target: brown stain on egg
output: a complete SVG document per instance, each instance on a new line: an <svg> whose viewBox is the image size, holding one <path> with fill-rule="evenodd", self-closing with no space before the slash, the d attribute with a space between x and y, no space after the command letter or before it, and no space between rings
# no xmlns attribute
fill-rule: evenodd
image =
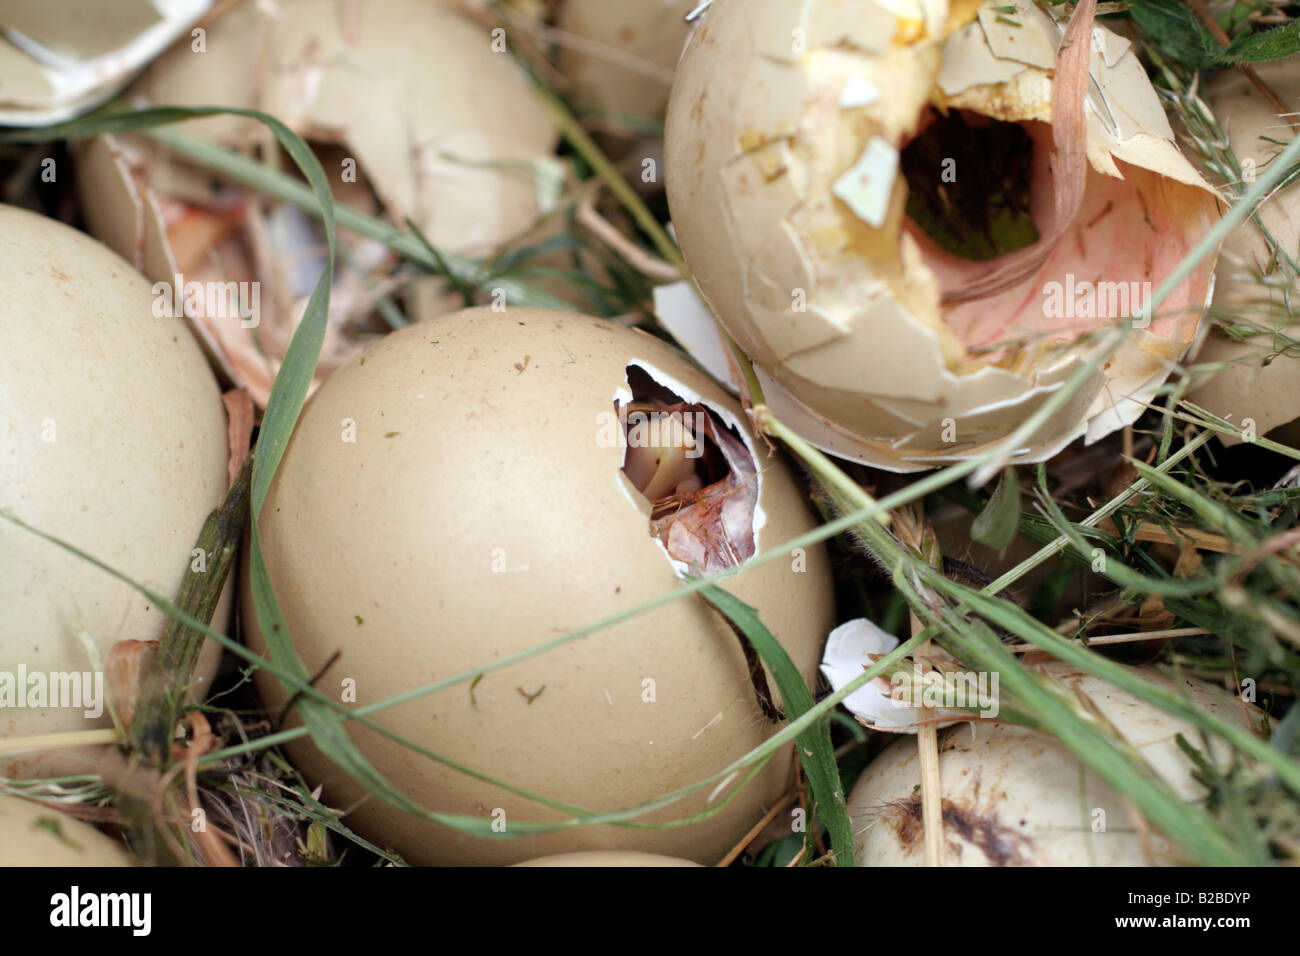
<svg viewBox="0 0 1300 956"><path fill-rule="evenodd" d="M952 835L980 849L994 867L1027 865L1032 839L1001 823L994 813L980 811L971 805L945 798L942 802L942 814L949 848L961 855L961 843L951 840ZM900 843L908 853L915 852L923 845L924 837L920 793L914 793L908 797L884 804L877 812L894 830Z"/></svg>

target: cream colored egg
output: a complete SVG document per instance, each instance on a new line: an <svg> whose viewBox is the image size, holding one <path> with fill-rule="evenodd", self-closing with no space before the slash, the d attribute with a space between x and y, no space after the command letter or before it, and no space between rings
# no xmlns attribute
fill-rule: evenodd
<svg viewBox="0 0 1300 956"><path fill-rule="evenodd" d="M122 845L90 825L60 811L34 801L14 796L0 795L0 867L124 867L134 865L134 861Z"/></svg>
<svg viewBox="0 0 1300 956"><path fill-rule="evenodd" d="M964 723L941 732L939 746L948 866L1138 866L1177 861L1168 845L1150 829L1155 859L1149 858L1130 803L1081 763L1067 747L1050 736L1006 723ZM916 737L906 737L891 746L864 770L849 799L858 863L869 866L922 865L925 857L919 788L921 778ZM1194 766L1176 744L1180 733L1195 747L1203 747L1202 737L1191 723L1169 714L1108 683L1053 660L1039 669L1063 681L1071 693L1084 693L1150 767L1183 801L1202 802L1208 794L1193 777ZM1255 731L1264 718L1257 709L1215 687L1188 678L1178 683L1152 668L1132 669L1134 673L1166 689L1185 693L1200 709ZM1220 740L1211 742L1215 760L1226 761L1230 753Z"/></svg>
<svg viewBox="0 0 1300 956"><path fill-rule="evenodd" d="M579 108L608 116L617 123L621 119L655 120L662 117L668 101L673 73L691 27L684 17L700 4L695 0L564 0L557 17L557 25L561 31L559 68L570 84L569 95Z"/></svg>
<svg viewBox="0 0 1300 956"><path fill-rule="evenodd" d="M1282 254L1279 258L1255 221L1244 223L1226 239L1216 274L1214 307L1226 323L1280 329L1293 339L1300 338L1300 325L1296 324L1297 265L1300 261L1300 186L1294 183L1274 193L1259 209L1258 218ZM1300 358L1293 350L1279 352L1281 339L1267 331L1253 339L1235 340L1214 329L1197 355L1196 363L1226 363L1225 369L1189 395L1189 400L1240 427L1252 427L1259 436L1300 416ZM1265 170L1295 134L1286 128L1300 111L1300 55L1252 66L1259 76L1295 114L1279 117L1275 107L1237 70L1225 71L1208 84L1204 95L1215 115L1224 118L1232 147L1246 177L1255 177ZM1236 444L1236 439L1224 435L1225 444Z"/></svg>
<svg viewBox="0 0 1300 956"><path fill-rule="evenodd" d="M562 854L530 860L515 865L521 867L555 867L574 868L597 867L639 868L676 867L699 867L697 863L679 858L640 852L609 850Z"/></svg>
<svg viewBox="0 0 1300 956"><path fill-rule="evenodd" d="M756 364L772 411L815 444L838 455L895 471L912 471L977 455L1021 425L1094 355L1098 342L1080 336L1135 314L1218 216L1215 194L1179 152L1157 95L1129 42L1099 24L1093 28L1081 201L1055 242L1052 96L1063 23L1035 2L714 0L692 33L677 69L665 132L665 182L678 240L699 288L721 323ZM1093 441L1136 419L1196 333L1213 266L1207 261L1164 300L1148 327L1142 328L1024 445L1019 461L1044 460L1081 435ZM969 151L929 157L907 151L938 130L965 141L999 123L1004 134L1023 135L1022 211L1038 229L1027 245L984 261L951 252L914 221L907 202L922 182L943 198L989 170L986 154ZM962 298L1022 254L1039 263L1015 280L990 281L982 298ZM979 192L980 203L1007 190L998 182ZM961 207L948 221L965 222Z"/></svg>
<svg viewBox="0 0 1300 956"><path fill-rule="evenodd" d="M744 453L724 475L744 476L748 461L758 469L721 503L722 524L700 525L703 539L747 555L776 547L815 526L803 495L787 467L750 436L733 401L674 350L649 335L589 317L514 307L502 313L479 308L426 321L391 334L329 380L305 409L260 516L261 538L270 577L298 652L311 673L339 654L317 686L333 694L354 686L360 707L500 660L637 606L681 585L668 554L690 557L694 541L679 519L667 531L666 546L650 533L651 506L622 471L625 452L684 495L693 480L647 433L629 449L615 411L659 382L683 399L708 403L705 418L737 429L728 443ZM670 603L520 663L374 715L376 720L428 748L515 787L592 810L628 808L706 778L759 744L779 726L762 715L737 637L702 598ZM361 832L424 864L503 864L558 853L617 848L716 862L790 785L791 751L783 750L714 817L672 829L582 828L500 841L466 836L367 800L348 819ZM729 579L725 588L754 607L809 680L833 614L827 563L821 548L811 547ZM361 728L353 736L374 767L430 810L506 821L555 820L563 815L426 759ZM290 745L292 759L335 807L356 807L362 794L307 742ZM717 784L648 817L658 822L698 814L732 793L733 779L709 802ZM272 713L285 701L277 682L259 683ZM244 621L255 632L246 591Z"/></svg>
<svg viewBox="0 0 1300 956"><path fill-rule="evenodd" d="M215 379L182 319L155 316L150 284L107 248L65 225L12 207L0 207L0 283L7 293L0 314L0 508L40 531L60 538L171 599L192 561L191 550L208 513L222 502L226 490L228 450L224 412ZM29 737L112 726L106 709L89 718L104 702L103 668L116 642L158 640L169 618L140 594L89 563L0 518L0 738ZM28 754L0 756L0 776L19 777L92 770L94 753ZM214 672L218 648L210 646L195 674L198 694ZM221 604L214 620L223 628L229 603Z"/></svg>

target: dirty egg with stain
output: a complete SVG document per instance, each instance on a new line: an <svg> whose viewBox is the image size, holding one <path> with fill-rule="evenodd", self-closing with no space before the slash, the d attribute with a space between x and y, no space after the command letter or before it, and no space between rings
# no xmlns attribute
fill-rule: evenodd
<svg viewBox="0 0 1300 956"><path fill-rule="evenodd" d="M939 759L947 866L1136 866L1176 862L1167 843L1144 822L1131 817L1130 803L1080 762L1068 748L1051 736L1006 723L976 722L950 727L939 735ZM920 788L921 773L916 737L906 736L891 746L865 768L847 804L854 825L856 858L862 866L920 866L925 860ZM1205 744L1193 724L1145 702L1105 680L1085 674L1057 660L1036 668L1061 683L1056 686L1075 701L1084 696L1182 801L1203 802L1208 792L1193 776L1195 767L1176 742L1179 733L1200 749ZM1258 709L1213 686L1191 679L1175 680L1150 667L1129 669L1134 675L1187 698L1200 709L1256 732L1267 718ZM1231 752L1216 739L1206 755L1226 768ZM1151 834L1150 855L1144 845L1144 834Z"/></svg>
<svg viewBox="0 0 1300 956"><path fill-rule="evenodd" d="M259 517L265 562L292 640L310 674L338 655L316 686L332 694L352 680L361 706L521 654L675 590L693 569L729 567L815 528L815 519L788 466L750 433L738 405L678 352L649 334L571 313L511 308L502 313L482 308L430 319L389 335L328 380L306 406ZM709 776L765 740L778 726L763 709L745 651L725 620L700 597L675 600L515 663L370 716L434 752L527 791L596 811L632 806ZM501 841L464 835L368 799L349 816L350 825L416 863L503 864L550 854L616 848L715 862L779 799L789 782L792 752L784 748L718 814L691 826L657 830L585 827ZM726 579L723 587L753 607L810 681L834 610L827 558L815 545ZM566 815L436 763L355 725L353 738L371 763L421 805L436 811L515 821L563 819ZM307 741L288 744L295 763L333 806L353 807L364 794ZM732 793L734 778L648 816L656 822L696 814ZM272 713L287 699L277 680L264 678L258 684ZM252 646L264 650L246 592L243 608Z"/></svg>

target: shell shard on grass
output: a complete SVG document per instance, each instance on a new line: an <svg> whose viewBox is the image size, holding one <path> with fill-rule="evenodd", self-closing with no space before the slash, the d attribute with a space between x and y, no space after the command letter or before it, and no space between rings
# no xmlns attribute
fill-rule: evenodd
<svg viewBox="0 0 1300 956"><path fill-rule="evenodd" d="M1218 217L1217 196L1179 152L1156 94L1128 42L1100 26L1091 29L1080 206L1055 237L1048 235L1058 183L1051 126L1058 46L1064 26L1036 4L813 2L809 0L717 0L700 19L678 69L666 130L666 178L677 237L699 288L718 319L756 365L772 411L825 451L895 471L917 470L976 455L1020 425L1094 355L1098 339L1085 333L1141 313L1146 299ZM1135 330L1114 357L1016 455L1021 462L1046 459L1075 438L1097 439L1136 418L1194 337L1209 292L1213 263L1206 260L1166 299L1147 327ZM1024 250L1045 259L1028 277L971 301L959 301L964 291ZM928 208L950 211L937 222L966 244L943 245L915 218ZM1003 181L979 143L1001 144L1021 179ZM710 335L699 321L682 320L688 350L706 348ZM995 239L991 256L971 258L982 229ZM963 210L976 194L987 204L973 219Z"/></svg>
<svg viewBox="0 0 1300 956"><path fill-rule="evenodd" d="M880 657L894 650L900 644L898 639L867 619L860 618L845 622L830 632L819 669L836 692L857 678ZM882 675L849 694L841 703L864 724L874 730L895 733L917 733L922 712L921 708L896 692L903 687ZM945 708L933 708L930 715L941 729L974 716L964 711Z"/></svg>
<svg viewBox="0 0 1300 956"><path fill-rule="evenodd" d="M494 52L492 35L445 3L385 0L341 6L331 0L280 0L267 4L241 3L210 24L201 54L184 41L163 54L128 92L137 105L221 106L258 109L277 117L315 146L338 201L402 227L410 219L436 249L464 256L484 256L532 226L564 174L552 156L558 134L522 71L505 52ZM283 205L269 209L251 191L218 185L206 171L158 146L123 137L99 137L79 155L81 196L91 230L157 282L172 283L176 275L203 283L258 281L262 315L255 330L227 315L198 314L194 323L215 363L232 382L245 386L262 407L318 273L325 235L313 216ZM408 280L389 275L397 258L378 241L340 231L342 252L317 382L359 353L360 342L344 332ZM271 163L280 154L268 128L244 116L219 115L182 124L180 131L231 149L261 152ZM441 293L423 298L454 309L460 298L447 296L443 281L431 278Z"/></svg>
<svg viewBox="0 0 1300 956"><path fill-rule="evenodd" d="M1213 307L1216 319L1234 335L1213 327L1195 359L1197 364L1224 363L1224 369L1189 395L1189 400L1235 425L1260 435L1300 418L1300 272L1300 183L1293 181L1273 193L1258 209L1257 221L1245 222L1225 240L1217 270ZM1241 176L1247 182L1268 166L1295 135L1294 124L1300 120L1300 55L1253 66L1256 73L1293 113L1283 117L1239 70L1224 72L1209 83L1203 95L1216 116L1223 117ZM1236 444L1235 436L1220 435L1225 444Z"/></svg>

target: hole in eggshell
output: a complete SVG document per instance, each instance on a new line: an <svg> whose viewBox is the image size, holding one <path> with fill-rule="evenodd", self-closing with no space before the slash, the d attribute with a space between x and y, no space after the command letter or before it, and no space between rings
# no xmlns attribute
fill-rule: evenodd
<svg viewBox="0 0 1300 956"><path fill-rule="evenodd" d="M1122 180L1088 166L1083 204L1071 226L1034 276L990 296L943 306L942 320L972 353L991 363L1014 357L1014 345L1044 340L1070 341L1139 313L1157 283L1173 270L1192 245L1178 221L1182 206L1174 192L1189 188L1116 159ZM995 269L1006 258L1048 240L1039 234L1053 216L1052 126L1036 120L1005 124L972 111L956 110L941 118L932 109L919 125L920 134L903 145L901 165L909 186L908 213L903 229L915 241L942 294L963 289ZM1176 327L1194 314L1191 280L1186 280L1163 303L1149 330L1159 336L1177 339L1183 332ZM1003 241L997 255L984 257L996 244L982 227L973 236L952 226L925 220L944 201L938 188L943 186L955 217L976 207L975 221L987 224L1000 216ZM995 157L983 159L952 144L963 128L987 138L994 129ZM956 161L949 166L958 183L969 181L959 194L942 180L942 158ZM1001 173L986 166L1011 162L1008 150L1018 145L1028 154ZM1026 221L1034 228L1034 241L1023 244Z"/></svg>
<svg viewBox="0 0 1300 956"><path fill-rule="evenodd" d="M958 259L985 263L1034 244L1040 238L1032 207L1035 142L1026 124L995 120L969 110L951 110L942 115L931 107L922 119L917 134L901 149L901 168L908 185L907 213L909 225L923 232L943 250Z"/></svg>
<svg viewBox="0 0 1300 956"><path fill-rule="evenodd" d="M631 401L614 401L627 440L622 469L632 485L651 505L650 529L672 560L704 573L713 573L741 563L756 552L759 479L754 457L737 429L704 403L688 401L639 366L629 365L626 370Z"/></svg>

